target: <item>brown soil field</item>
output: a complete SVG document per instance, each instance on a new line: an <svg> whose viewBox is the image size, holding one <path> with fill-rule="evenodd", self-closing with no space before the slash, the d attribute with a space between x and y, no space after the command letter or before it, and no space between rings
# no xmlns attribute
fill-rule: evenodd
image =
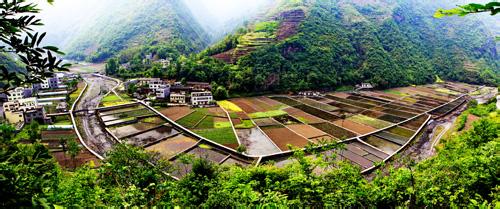
<svg viewBox="0 0 500 209"><path fill-rule="evenodd" d="M336 93L331 93L329 94L337 97L346 99L350 96L351 96L350 94L342 92L334 92Z"/></svg>
<svg viewBox="0 0 500 209"><path fill-rule="evenodd" d="M315 116L312 115L304 112L301 110L291 107L284 109L285 113L286 112L290 115L300 120L306 120L307 123L311 124L316 123L320 123L324 122L324 120Z"/></svg>
<svg viewBox="0 0 500 209"><path fill-rule="evenodd" d="M42 140L59 139L62 137L74 137L76 140L77 136L76 133L72 130L55 130L51 131L43 131L41 132L41 136Z"/></svg>
<svg viewBox="0 0 500 209"><path fill-rule="evenodd" d="M233 125L237 126L236 125L242 124L242 120L238 118L234 119L231 119L231 120L233 124Z"/></svg>
<svg viewBox="0 0 500 209"><path fill-rule="evenodd" d="M209 114L213 116L223 117L227 117L226 113L222 108L218 107L207 108Z"/></svg>
<svg viewBox="0 0 500 209"><path fill-rule="evenodd" d="M225 144L223 145L233 149L237 149L239 146L239 144L238 143L235 143L231 144Z"/></svg>
<svg viewBox="0 0 500 209"><path fill-rule="evenodd" d="M254 121L259 127L263 127L270 126L281 125L278 122L270 118L261 118L259 119L254 119Z"/></svg>
<svg viewBox="0 0 500 209"><path fill-rule="evenodd" d="M256 98L270 106L274 106L283 105L283 104L275 100L271 99L267 97L261 96L263 97L260 97Z"/></svg>
<svg viewBox="0 0 500 209"><path fill-rule="evenodd" d="M193 112L189 107L184 107L174 107L166 108L159 111L165 116L169 118L174 121L178 120L187 115Z"/></svg>
<svg viewBox="0 0 500 209"><path fill-rule="evenodd" d="M285 126L297 133L309 139L318 137L328 135L328 134L318 129L308 125L302 124L294 124Z"/></svg>
<svg viewBox="0 0 500 209"><path fill-rule="evenodd" d="M251 103L250 103L244 99L240 98L236 99L229 100L238 106L244 111L247 113L250 113L261 112L254 107L253 107Z"/></svg>
<svg viewBox="0 0 500 209"><path fill-rule="evenodd" d="M338 141L338 139L332 136L328 135L322 135L324 136L320 136L313 138L308 139L314 142L314 143L318 143L333 142Z"/></svg>
<svg viewBox="0 0 500 209"><path fill-rule="evenodd" d="M229 119L226 117L214 117L214 122L229 122Z"/></svg>
<svg viewBox="0 0 500 209"><path fill-rule="evenodd" d="M61 166L66 168L70 168L79 167L86 164L90 163L92 160L93 164L97 167L100 166L100 160L86 149L82 146L80 146L81 150L79 154L75 157L74 162L73 160L69 154L66 154L66 155L62 152L53 152L51 153ZM81 144L79 140L75 140L80 144Z"/></svg>
<svg viewBox="0 0 500 209"><path fill-rule="evenodd" d="M282 128L275 128L263 129L263 130L274 142L281 150L290 150L287 145L289 144L293 146L293 147L297 147L301 148L306 146L307 145L309 141L306 139L296 134L288 129L284 127Z"/></svg>
<svg viewBox="0 0 500 209"><path fill-rule="evenodd" d="M336 125L353 131L358 133L362 135L370 133L375 131L378 130L370 126L354 122L350 120L346 120L342 121L343 120L338 120L333 122Z"/></svg>
<svg viewBox="0 0 500 209"><path fill-rule="evenodd" d="M257 110L263 112L274 110L277 109L272 107L274 106L269 105L266 103L255 97L253 98L247 98L247 100L245 100Z"/></svg>
<svg viewBox="0 0 500 209"><path fill-rule="evenodd" d="M161 154L161 156L167 159L195 145L198 141L189 137L187 137L183 135L178 135L178 136L171 138L151 146L147 147L146 150L154 152L157 152Z"/></svg>
<svg viewBox="0 0 500 209"><path fill-rule="evenodd" d="M392 101L397 100L401 98L402 97L397 95L391 94L386 93L379 91L375 92L362 92L366 95L374 97L378 97L385 100L390 100Z"/></svg>
<svg viewBox="0 0 500 209"><path fill-rule="evenodd" d="M248 120L251 118L244 112L238 112L236 113L240 119L244 120Z"/></svg>

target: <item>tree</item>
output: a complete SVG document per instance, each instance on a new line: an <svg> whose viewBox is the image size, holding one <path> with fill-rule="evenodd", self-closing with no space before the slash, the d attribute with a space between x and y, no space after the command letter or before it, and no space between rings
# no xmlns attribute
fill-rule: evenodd
<svg viewBox="0 0 500 209"><path fill-rule="evenodd" d="M68 151L72 160L73 165L73 169L76 168L75 161L76 156L80 153L81 149L78 143L74 140L70 140L68 144Z"/></svg>
<svg viewBox="0 0 500 209"><path fill-rule="evenodd" d="M223 86L218 86L215 90L213 94L214 98L214 99L219 100L227 99L229 96L228 90Z"/></svg>
<svg viewBox="0 0 500 209"><path fill-rule="evenodd" d="M40 139L41 139L40 126L38 122L37 121L33 121L27 126L28 132L29 141L33 143Z"/></svg>
<svg viewBox="0 0 500 209"><path fill-rule="evenodd" d="M57 54L62 55L58 48L53 46L42 46L40 45L46 33L33 33L33 27L43 25L40 19L36 18L35 14L40 11L35 4L29 3L25 0L6 0L0 2L0 35L0 53L10 53L15 54L26 68L20 72L9 69L4 65L0 65L0 93L5 92L26 83L36 83L40 82L47 76L51 76L55 70L65 71L71 65L67 64L62 64L62 60L56 57ZM54 0L48 0L50 4Z"/></svg>
<svg viewBox="0 0 500 209"><path fill-rule="evenodd" d="M33 144L19 144L13 141L12 131L14 128L1 123L0 128L2 135L0 143L0 208L27 208L44 202L44 199L52 189L56 187L59 176L59 171L55 161L45 146L37 142Z"/></svg>
<svg viewBox="0 0 500 209"><path fill-rule="evenodd" d="M495 2L490 2L486 4L482 4L472 3L465 5L459 5L458 7L451 9L439 9L435 12L434 17L439 18L441 18L447 16L464 16L469 14L489 12L491 16L492 15L497 15L500 11L500 2L494 1Z"/></svg>
<svg viewBox="0 0 500 209"><path fill-rule="evenodd" d="M119 64L117 59L115 58L110 58L112 59L108 59L106 63L105 70L106 74L111 75L113 75L117 73L119 68Z"/></svg>

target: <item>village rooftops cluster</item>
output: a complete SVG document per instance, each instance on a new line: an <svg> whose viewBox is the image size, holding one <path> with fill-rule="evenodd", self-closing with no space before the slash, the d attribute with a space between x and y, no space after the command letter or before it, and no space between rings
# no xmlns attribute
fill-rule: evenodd
<svg viewBox="0 0 500 209"><path fill-rule="evenodd" d="M0 95L0 102L2 103L3 111L3 116L6 121L11 124L25 124L30 123L35 120L42 123L51 123L51 119L47 113L46 108L53 105L55 110L58 112L66 112L68 108L66 101L66 97L68 93L66 82L76 79L78 76L74 74L64 72L54 74L54 76L45 78L41 83L38 83L16 88Z"/></svg>
<svg viewBox="0 0 500 209"><path fill-rule="evenodd" d="M134 97L140 99L146 99L183 105L202 106L209 106L215 104L211 91L211 86L209 83L201 82L188 82L184 83L168 80L163 80L159 78L140 78L136 79L130 80L125 83L126 88L129 89L133 84L138 88L133 94Z"/></svg>

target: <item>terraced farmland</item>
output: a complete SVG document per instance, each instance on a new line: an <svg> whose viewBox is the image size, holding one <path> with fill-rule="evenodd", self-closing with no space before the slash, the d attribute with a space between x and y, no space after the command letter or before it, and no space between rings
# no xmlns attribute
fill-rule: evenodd
<svg viewBox="0 0 500 209"><path fill-rule="evenodd" d="M258 158L260 163L268 163L275 162L277 166L283 166L291 161L292 149L303 148L310 144L328 159L345 160L359 166L364 172L368 172L381 162L386 161L403 149L412 140L420 134L422 129L432 117L436 118L446 115L467 101L467 97L455 93L476 89L449 84L401 88L385 91L339 92L309 98L301 96L279 95L264 97L240 98L219 102L220 107L202 108L176 107L151 109L141 105L123 107L99 112L100 119L107 130L121 142L144 147L148 150L158 152L178 168L172 175L181 177L190 171L191 167L185 158L200 157L221 165L237 164L244 167L256 163ZM345 149L322 150L326 143L339 142L345 145ZM438 90L452 85L450 91Z"/></svg>

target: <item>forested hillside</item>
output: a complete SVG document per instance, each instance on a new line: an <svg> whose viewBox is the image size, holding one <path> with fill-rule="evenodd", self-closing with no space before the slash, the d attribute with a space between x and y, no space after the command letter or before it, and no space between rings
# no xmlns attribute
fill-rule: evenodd
<svg viewBox="0 0 500 209"><path fill-rule="evenodd" d="M199 54L186 57L174 58L172 64L158 75L170 78L213 82L228 87L231 92L262 91L285 91L305 89L329 89L366 82L374 83L378 88L384 88L433 82L437 75L444 79L474 83L497 84L499 76L499 57L493 36L483 22L473 17L459 17L436 19L432 17L435 10L449 4L415 0L397 1L360 1L286 0L268 12L268 15L228 36L223 40ZM134 69L134 76L151 70L150 66L144 66ZM119 76L130 77L130 72L123 68ZM122 64L133 61L121 59Z"/></svg>
<svg viewBox="0 0 500 209"><path fill-rule="evenodd" d="M142 0L138 1L115 1L106 10L105 14L97 13L101 16L94 18L94 23L85 23L90 25L85 29L69 43L65 50L68 52L67 59L85 60L95 62L101 62L123 50L133 48L144 46L166 46L180 52L185 54L199 51L206 47L209 42L209 38L200 26L194 19L191 13L180 0Z"/></svg>

